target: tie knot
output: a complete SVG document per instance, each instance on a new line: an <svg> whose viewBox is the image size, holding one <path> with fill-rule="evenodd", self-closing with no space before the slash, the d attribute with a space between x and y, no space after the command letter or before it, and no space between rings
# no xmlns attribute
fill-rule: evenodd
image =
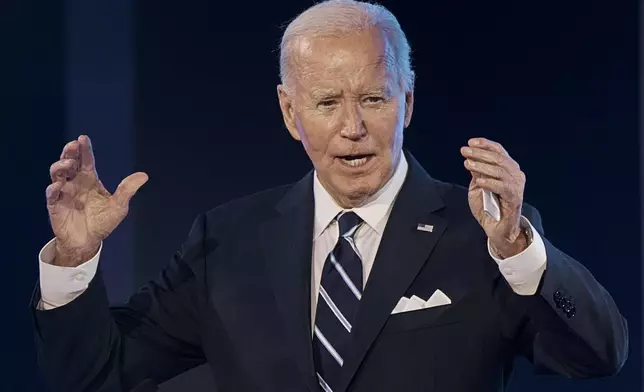
<svg viewBox="0 0 644 392"><path fill-rule="evenodd" d="M362 219L355 213L351 211L345 211L339 214L337 219L339 226L339 231L341 236L347 237L351 237L356 233L357 229L362 222Z"/></svg>

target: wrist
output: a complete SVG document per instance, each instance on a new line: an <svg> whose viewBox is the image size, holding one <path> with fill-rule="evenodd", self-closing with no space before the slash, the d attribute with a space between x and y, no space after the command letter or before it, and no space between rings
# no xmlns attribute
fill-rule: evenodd
<svg viewBox="0 0 644 392"><path fill-rule="evenodd" d="M514 256L526 250L529 244L525 235L522 231L513 242L508 242L502 245L492 244L491 245L493 251L499 258L504 259Z"/></svg>
<svg viewBox="0 0 644 392"><path fill-rule="evenodd" d="M55 253L54 258L51 263L52 265L64 267L76 267L86 262L96 255L100 247L100 243L98 244L75 248L67 248L60 244L56 240Z"/></svg>
<svg viewBox="0 0 644 392"><path fill-rule="evenodd" d="M531 242L531 233L529 227L520 227L517 233L511 236L514 240L508 239L504 239L500 241L490 241L490 247L494 254L501 259L512 257L521 253L527 249Z"/></svg>

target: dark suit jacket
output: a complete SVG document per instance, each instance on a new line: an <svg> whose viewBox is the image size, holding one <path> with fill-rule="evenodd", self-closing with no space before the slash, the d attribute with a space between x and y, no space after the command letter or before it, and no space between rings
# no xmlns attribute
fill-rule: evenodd
<svg viewBox="0 0 644 392"><path fill-rule="evenodd" d="M34 310L40 295L36 292L33 303L40 363L55 391L129 391L144 382L151 386L207 361L219 391L319 391L312 361L310 291L314 207L311 172L299 182L239 199L198 216L184 245L158 279L134 294L125 306L109 308L100 272L82 295L68 305L49 311ZM536 296L519 296L513 292L488 254L485 235L468 208L467 189L432 179L409 154L409 173L394 205L363 296L353 331L352 351L345 358L340 391L368 392L379 391L473 392L502 391L509 380L515 356L525 355L538 370L580 378L613 375L620 369L627 355L627 325L609 294L583 266L545 240L548 266ZM427 298L439 288L453 300L451 305L392 315L391 311L402 296ZM541 218L535 209L526 205L522 212L541 233ZM435 226L432 233L416 230L418 222Z"/></svg>

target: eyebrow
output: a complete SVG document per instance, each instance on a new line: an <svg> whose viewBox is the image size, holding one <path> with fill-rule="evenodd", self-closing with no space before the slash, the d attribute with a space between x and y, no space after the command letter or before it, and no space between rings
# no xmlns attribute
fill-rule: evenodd
<svg viewBox="0 0 644 392"><path fill-rule="evenodd" d="M390 90L389 86L385 85L383 86L379 86L374 88L370 88L365 90L365 94L385 95L389 95L390 94Z"/></svg>
<svg viewBox="0 0 644 392"><path fill-rule="evenodd" d="M310 94L311 97L315 99L329 98L332 97L340 96L341 94L334 90L330 89L314 89Z"/></svg>
<svg viewBox="0 0 644 392"><path fill-rule="evenodd" d="M310 94L310 97L315 100L319 100L339 97L343 94L334 90L326 89L321 89L317 90L313 90ZM376 87L364 89L359 95L382 95L386 96L390 95L390 90L389 86L385 85Z"/></svg>

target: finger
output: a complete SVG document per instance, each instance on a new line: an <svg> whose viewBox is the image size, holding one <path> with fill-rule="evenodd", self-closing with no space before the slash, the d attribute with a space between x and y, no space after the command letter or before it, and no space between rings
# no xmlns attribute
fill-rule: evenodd
<svg viewBox="0 0 644 392"><path fill-rule="evenodd" d="M507 155L498 153L494 151L479 148L465 147L461 147L461 153L463 157L477 161L504 166L509 169L512 168L518 168L518 164L510 157Z"/></svg>
<svg viewBox="0 0 644 392"><path fill-rule="evenodd" d="M486 177L490 177L496 179L501 179L510 180L509 172L501 166L480 162L474 161L470 159L466 159L464 163L465 166L470 172L484 175Z"/></svg>
<svg viewBox="0 0 644 392"><path fill-rule="evenodd" d="M65 145L61 154L60 159L70 159L77 158L79 153L79 145L77 140L72 140L74 141L71 141Z"/></svg>
<svg viewBox="0 0 644 392"><path fill-rule="evenodd" d="M502 144L480 137L478 138L473 138L468 141L468 146L473 147L480 148L496 152L500 154L508 155L507 151L503 148Z"/></svg>
<svg viewBox="0 0 644 392"><path fill-rule="evenodd" d="M477 178L481 177L481 175L477 173L473 172L470 172L472 178L469 185L469 190L473 190L478 189L478 186L477 181L476 183Z"/></svg>
<svg viewBox="0 0 644 392"><path fill-rule="evenodd" d="M126 207L131 199L141 186L145 184L148 180L147 174L142 172L137 172L125 178L119 185L113 195L117 203L123 207Z"/></svg>
<svg viewBox="0 0 644 392"><path fill-rule="evenodd" d="M56 162L50 166L50 177L52 182L61 181L65 181L72 180L76 175L78 171L78 161L75 159L63 159Z"/></svg>
<svg viewBox="0 0 644 392"><path fill-rule="evenodd" d="M512 186L509 182L491 178L487 177L480 177L476 179L476 184L482 189L489 190L507 200L512 200L514 197L514 192Z"/></svg>
<svg viewBox="0 0 644 392"><path fill-rule="evenodd" d="M61 194L61 190L64 186L64 182L60 181L58 181L49 185L46 189L46 195L47 205L51 205L55 204L58 200Z"/></svg>
<svg viewBox="0 0 644 392"><path fill-rule="evenodd" d="M94 170L95 166L95 161L92 147L90 138L86 135L81 135L78 140L80 146L81 170L87 171Z"/></svg>

